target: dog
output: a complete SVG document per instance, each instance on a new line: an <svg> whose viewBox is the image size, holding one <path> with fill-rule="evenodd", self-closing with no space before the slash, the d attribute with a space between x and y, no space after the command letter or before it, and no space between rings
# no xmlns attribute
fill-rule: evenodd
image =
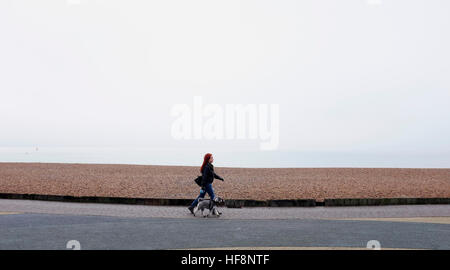
<svg viewBox="0 0 450 270"><path fill-rule="evenodd" d="M218 210L217 205L222 204L226 201L221 198L217 196L212 200L208 199L200 198L198 203L196 207L194 209L194 215L195 217L199 210L200 211L202 212L202 216L205 218L210 216L211 214L218 217L222 214ZM209 211L206 215L204 212L205 210L209 210Z"/></svg>

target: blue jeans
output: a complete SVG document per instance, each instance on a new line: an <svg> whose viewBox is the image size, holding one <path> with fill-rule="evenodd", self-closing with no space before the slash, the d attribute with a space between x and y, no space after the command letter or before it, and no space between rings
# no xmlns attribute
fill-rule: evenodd
<svg viewBox="0 0 450 270"><path fill-rule="evenodd" d="M192 208L196 206L197 205L200 198L204 198L207 192L210 197L212 201L215 197L214 191L212 187L212 184L207 184L205 187L200 190L200 195L192 202L191 206Z"/></svg>

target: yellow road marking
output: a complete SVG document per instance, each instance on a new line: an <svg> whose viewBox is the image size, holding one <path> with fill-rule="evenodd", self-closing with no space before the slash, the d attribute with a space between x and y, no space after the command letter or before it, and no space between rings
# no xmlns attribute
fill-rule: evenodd
<svg viewBox="0 0 450 270"><path fill-rule="evenodd" d="M17 214L21 214L18 212L0 212L0 215Z"/></svg>
<svg viewBox="0 0 450 270"><path fill-rule="evenodd" d="M356 218L336 219L333 220L345 220L364 221L375 221L396 222L410 222L425 223L446 224L450 224L450 217L412 217L408 218Z"/></svg>
<svg viewBox="0 0 450 270"><path fill-rule="evenodd" d="M220 247L218 248L200 248L186 249L189 250L373 250L368 248L360 247ZM381 250L410 250L412 249L400 248L381 248Z"/></svg>

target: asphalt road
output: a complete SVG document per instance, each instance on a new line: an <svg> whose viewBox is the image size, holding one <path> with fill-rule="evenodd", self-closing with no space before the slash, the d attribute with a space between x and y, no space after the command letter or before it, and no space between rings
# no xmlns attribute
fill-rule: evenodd
<svg viewBox="0 0 450 270"><path fill-rule="evenodd" d="M450 206L442 205L351 208L347 207L331 208L267 208L223 209L224 214L223 218L193 218L184 207L169 207L169 209L152 206L105 205L11 200L0 200L0 249L66 249L67 241L76 240L80 243L81 249L185 249L208 248L259 247L271 248L282 247L365 248L369 240L377 240L382 248L421 249L450 249ZM278 217L280 212L286 214L292 214L283 219ZM383 217L399 218L395 221L379 219ZM250 215L252 211L261 211L265 214ZM431 217L442 217L437 220Z"/></svg>

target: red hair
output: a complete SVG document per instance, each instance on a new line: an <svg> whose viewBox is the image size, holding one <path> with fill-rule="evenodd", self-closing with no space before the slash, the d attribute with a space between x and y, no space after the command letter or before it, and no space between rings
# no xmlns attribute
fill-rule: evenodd
<svg viewBox="0 0 450 270"><path fill-rule="evenodd" d="M206 153L208 154L205 154L203 163L200 169L201 174L202 173L205 166L209 161L211 156L213 155L210 153Z"/></svg>

